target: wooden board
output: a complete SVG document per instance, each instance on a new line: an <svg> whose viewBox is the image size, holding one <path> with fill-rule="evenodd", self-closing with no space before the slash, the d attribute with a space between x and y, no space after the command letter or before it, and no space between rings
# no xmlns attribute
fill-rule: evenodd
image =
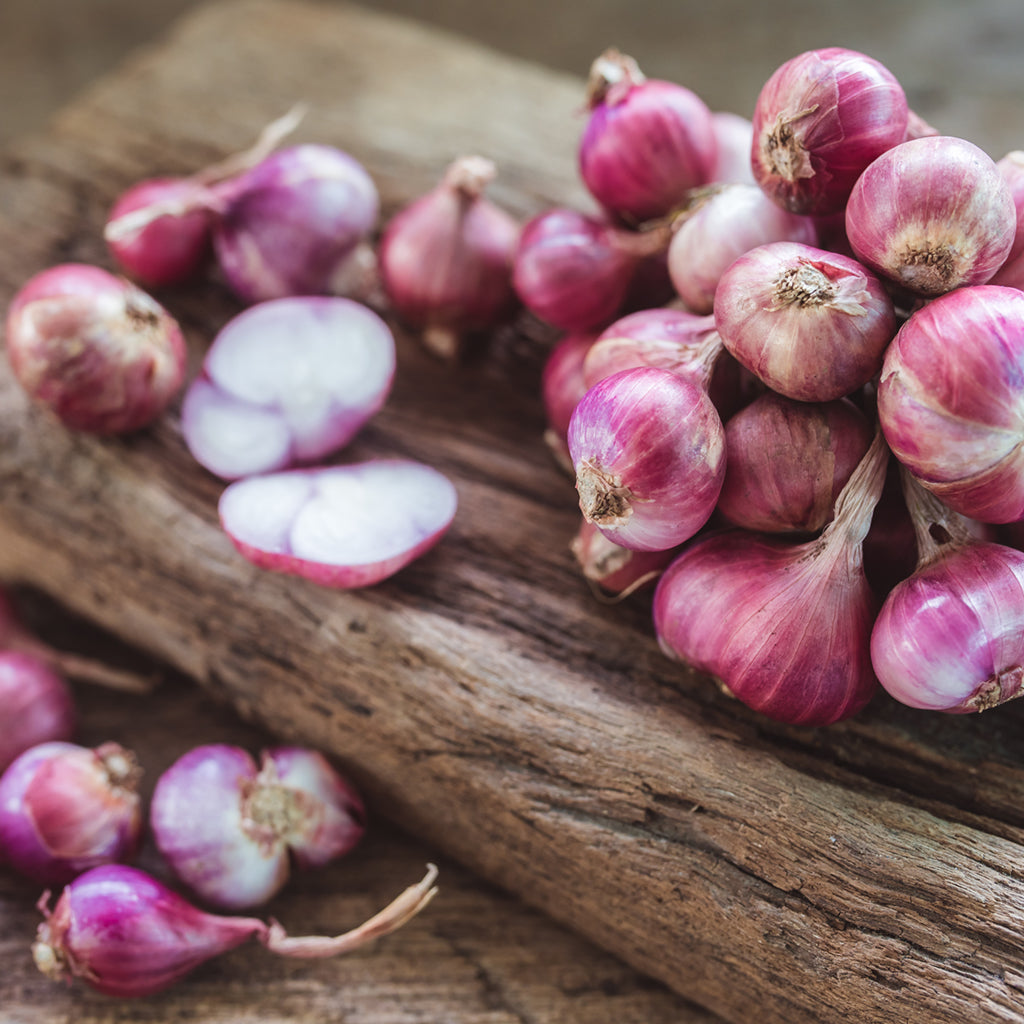
<svg viewBox="0 0 1024 1024"><path fill-rule="evenodd" d="M777 1022L1024 1021L1023 706L962 720L916 714L881 699L855 721L818 732L781 728L753 716L659 654L642 598L613 608L597 605L576 575L566 546L577 523L572 489L543 449L537 382L548 336L524 319L464 366L443 367L402 334L395 394L345 457L403 454L429 461L453 476L462 504L446 543L390 582L360 593L338 593L256 571L239 558L215 521L219 484L190 463L174 414L137 438L107 442L72 436L28 406L10 380L0 381L0 574L43 587L83 614L165 659L284 736L303 738L336 752L383 812L445 852L729 1020ZM582 84L408 23L356 11L261 0L236 0L199 11L160 51L144 55L68 109L50 132L9 152L0 169L0 301L32 271L65 258L105 263L98 231L117 192L145 174L186 172L248 142L260 125L302 97L313 106L299 137L342 145L368 164L390 210L428 186L452 156L471 149L496 159L503 174L494 197L521 214L558 202L582 202L573 153ZM194 356L237 307L216 283L161 296L189 330Z"/></svg>
<svg viewBox="0 0 1024 1024"><path fill-rule="evenodd" d="M5 1024L181 1024L338 1024L523 1024L531 1021L564 1024L720 1024L720 1020L470 874L466 869L379 819L371 806L368 831L358 849L326 870L296 874L278 897L258 913L274 916L293 931L319 927L331 931L357 923L418 877L428 862L438 863L440 890L429 910L401 931L342 959L309 962L273 958L255 944L205 965L173 988L144 1000L124 1001L101 996L81 984L57 985L36 971L28 948L39 920L36 887L0 868L0 1014ZM129 651L32 593L18 593L20 606L37 632L66 649L83 649L164 681L153 694L141 698L79 685L73 689L81 723L78 740L90 746L113 740L135 750L144 774L140 790L147 801L161 772L192 746L202 743L232 743L255 753L275 741L266 731L242 724L235 714L191 683ZM139 864L173 884L154 845L147 840Z"/></svg>

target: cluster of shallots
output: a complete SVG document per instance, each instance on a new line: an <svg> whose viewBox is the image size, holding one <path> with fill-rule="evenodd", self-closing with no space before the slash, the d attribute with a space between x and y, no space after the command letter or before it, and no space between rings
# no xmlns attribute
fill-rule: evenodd
<svg viewBox="0 0 1024 1024"><path fill-rule="evenodd" d="M520 225L483 195L496 167L483 157L461 157L451 165L438 186L393 216L376 247L369 240L379 218L378 190L366 170L350 155L327 145L307 144L276 148L299 121L295 111L269 126L253 147L187 178L148 179L129 189L114 205L105 233L112 256L133 282L85 264L63 264L35 275L15 296L7 315L7 352L14 373L27 392L71 429L102 434L133 432L153 422L180 393L187 374L186 345L177 321L137 284L164 288L196 278L214 253L221 277L247 309L226 324L213 341L182 399L182 435L190 453L208 471L230 483L218 504L222 524L241 554L259 566L343 588L371 585L389 576L434 545L450 526L458 504L455 488L445 475L417 461L387 458L346 465L325 465L387 401L396 367L395 342L387 323L366 303L381 290L394 313L420 331L425 345L444 357L459 353L464 339L500 321L514 301L510 270Z"/></svg>
<svg viewBox="0 0 1024 1024"><path fill-rule="evenodd" d="M808 725L829 724L860 711L881 685L906 705L960 713L981 710L1019 695L1024 684L1024 555L996 529L1024 519L1024 160L1015 152L996 162L968 140L941 135L909 109L903 89L890 71L864 53L830 48L799 54L772 74L757 98L752 121L712 114L692 92L671 83L646 80L633 61L609 51L594 64L579 163L584 182L603 211L594 217L552 210L525 226L514 273L519 296L537 315L568 332L549 355L543 379L549 444L574 475L584 520L573 546L588 580L617 593L658 578L653 604L654 628L665 653L711 675L743 703L780 721ZM634 290L658 257L675 294L664 305L637 311Z"/></svg>
<svg viewBox="0 0 1024 1024"><path fill-rule="evenodd" d="M68 663L72 671L96 680L101 674L88 663L51 650L20 625L7 598L0 593L0 705L6 713L0 748L0 864L43 886L60 886L63 890L51 911L48 891L39 902L45 916L32 951L39 969L54 977L80 977L97 990L119 996L145 996L170 985L199 964L254 937L272 951L286 956L321 957L343 953L402 925L433 897L435 869L364 925L336 937L288 937L280 927L252 918L221 916L195 908L154 877L126 864L141 850L144 822L143 804L138 788L142 771L134 752L113 741L90 748L75 743L76 714L70 688L52 665ZM258 765L246 750L221 743L190 749L160 775L147 816L153 839L175 878L209 906L232 912L264 904L285 885L292 867L320 867L352 850L362 837L367 819L358 791L317 751L290 745L264 750Z"/></svg>

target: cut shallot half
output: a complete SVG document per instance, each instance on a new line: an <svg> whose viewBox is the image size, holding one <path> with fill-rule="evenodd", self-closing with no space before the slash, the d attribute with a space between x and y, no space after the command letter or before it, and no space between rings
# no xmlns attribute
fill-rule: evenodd
<svg viewBox="0 0 1024 1024"><path fill-rule="evenodd" d="M372 585L392 575L436 544L451 524L457 505L457 492L448 478L433 468L411 460L383 459L349 465L287 471L248 478L229 485L220 498L219 511L222 526L243 556L261 568L296 575L325 586L343 589Z"/></svg>
<svg viewBox="0 0 1024 1024"><path fill-rule="evenodd" d="M207 353L202 374L189 386L182 408L182 435L195 459L212 473L229 480L317 461L345 446L365 422L381 408L390 390L396 362L393 336L381 317L353 300L333 297L291 297L262 303L239 314L220 331Z"/></svg>

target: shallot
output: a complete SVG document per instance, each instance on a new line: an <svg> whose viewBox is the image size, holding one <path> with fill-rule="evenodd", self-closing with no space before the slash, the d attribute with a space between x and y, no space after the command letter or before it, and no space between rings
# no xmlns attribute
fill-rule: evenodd
<svg viewBox="0 0 1024 1024"><path fill-rule="evenodd" d="M334 937L318 936L290 937L278 923L251 918L221 916L203 912L145 872L123 865L108 865L88 871L65 886L52 910L48 907L50 892L44 893L38 904L44 918L31 950L38 970L57 981L78 978L101 993L122 997L145 997L171 986L201 964L254 938L271 952L285 957L318 958L345 954L378 937L394 932L422 910L436 894L436 868L431 864L421 882L404 890L394 901L355 929Z"/></svg>
<svg viewBox="0 0 1024 1024"><path fill-rule="evenodd" d="M435 545L450 526L457 507L457 491L445 475L430 467L408 459L381 459L357 464L270 473L233 482L222 494L219 504L220 522L240 553L258 567L299 576L328 587L347 588L367 586L389 577Z"/></svg>
<svg viewBox="0 0 1024 1024"><path fill-rule="evenodd" d="M293 297L262 302L238 314L220 331L207 352L202 373L189 387L182 406L182 433L192 455L204 468L225 479L234 479L319 460L343 447L384 404L392 383L396 362L394 338L384 321L370 309L350 299L335 297Z"/></svg>
<svg viewBox="0 0 1024 1024"><path fill-rule="evenodd" d="M716 159L709 177L710 182L727 183L755 184L751 163L751 151L753 143L753 126L750 119L729 111L720 111L712 113L712 126L716 141Z"/></svg>
<svg viewBox="0 0 1024 1024"><path fill-rule="evenodd" d="M141 839L142 820L140 799L136 789L140 773L133 754L118 744L106 743L93 750L67 742L55 741L35 745L16 758L0 777L0 847L10 865L26 876L45 884L63 884L86 870L102 864L129 859L136 853Z"/></svg>
<svg viewBox="0 0 1024 1024"><path fill-rule="evenodd" d="M378 219L379 201L376 186L362 165L349 154L327 145L303 144L274 152L248 171L218 187L222 210L215 223L213 239L217 260L230 287L242 301L249 303L295 295L334 294L342 290L343 282L351 278L353 261L359 261L368 248L364 241Z"/></svg>
<svg viewBox="0 0 1024 1024"><path fill-rule="evenodd" d="M727 457L725 478L718 505L719 512L733 525L766 532L817 532L831 520L836 499L870 446L873 431L866 417L847 398L825 403L800 403L768 391L729 419L725 425Z"/></svg>
<svg viewBox="0 0 1024 1024"><path fill-rule="evenodd" d="M606 537L595 524L584 519L571 543L570 548L585 579L601 600L619 600L656 581L660 574L676 555L676 548L653 552L637 551L623 547Z"/></svg>
<svg viewBox="0 0 1024 1024"><path fill-rule="evenodd" d="M872 661L880 683L895 698L908 706L962 714L988 709L1020 695L1024 686L1024 553L1000 544L976 540L967 522L904 473L908 504L916 533L919 558L913 574L895 586L884 603L874 627L871 644Z"/></svg>
<svg viewBox="0 0 1024 1024"><path fill-rule="evenodd" d="M178 324L155 300L126 280L93 266L72 263L55 266L32 277L17 293L8 310L6 326L7 354L16 378L31 398L53 411L67 428L99 434L125 433L144 427L162 413L177 393L184 379L186 360L185 342Z"/></svg>
<svg viewBox="0 0 1024 1024"><path fill-rule="evenodd" d="M620 313L627 301L635 276L647 257L665 248L668 239L661 230L644 234L618 228L596 217L561 208L555 208L537 215L526 224L519 239L513 270L513 284L518 297L529 310L548 323L565 331L584 331L603 328Z"/></svg>
<svg viewBox="0 0 1024 1024"><path fill-rule="evenodd" d="M824 402L850 395L880 371L886 350L898 327L892 300L876 276L852 258L792 242L777 242L756 247L737 259L722 276L715 297L715 322L728 351L773 390L795 400Z"/></svg>
<svg viewBox="0 0 1024 1024"><path fill-rule="evenodd" d="M782 64L764 84L756 103L753 118L752 168L758 184L775 202L794 213L820 215L841 211L860 175L873 160L905 139L909 113L904 92L894 75L875 59L856 51L833 47L805 52Z"/></svg>
<svg viewBox="0 0 1024 1024"><path fill-rule="evenodd" d="M665 216L684 200L688 190L712 180L717 157L717 141L710 110L694 92L675 83L646 79L633 59L609 49L592 64L588 86L589 118L579 145L579 162L582 179L593 196L615 216L634 224Z"/></svg>
<svg viewBox="0 0 1024 1024"><path fill-rule="evenodd" d="M520 230L519 222L485 197L484 191L498 171L492 161L472 155L454 161L437 187L396 214L390 221L380 241L378 256L384 288L395 310L406 322L423 331L423 342L429 350L442 357L451 357L459 353L464 335L497 325L509 311L515 299L512 283L512 266Z"/></svg>
<svg viewBox="0 0 1024 1024"><path fill-rule="evenodd" d="M259 767L246 751L222 743L192 748L161 775L154 791L149 818L155 842L177 876L206 902L220 908L237 909L259 905L272 897L287 881L292 863L302 867L320 866L350 851L364 834L365 812L359 793L318 752L297 747L281 747L263 751Z"/></svg>
<svg viewBox="0 0 1024 1024"><path fill-rule="evenodd" d="M597 338L593 332L567 333L551 350L544 363L541 378L541 390L546 416L545 442L559 464L572 472L567 443L568 426L576 406L588 389L583 376L584 359Z"/></svg>
<svg viewBox="0 0 1024 1024"><path fill-rule="evenodd" d="M1024 151L1016 150L1007 154L995 164L1008 188L1016 210L1016 225L1013 243L1004 262L988 283L1013 287L1024 290Z"/></svg>
<svg viewBox="0 0 1024 1024"><path fill-rule="evenodd" d="M902 143L878 157L865 170L852 189L846 209L846 233L859 261L917 296L933 297L960 287L987 283L1007 258L1013 244L1016 228L1016 211L1011 193L991 158L971 142L954 137L928 136Z"/></svg>
<svg viewBox="0 0 1024 1024"><path fill-rule="evenodd" d="M575 471L581 511L605 536L621 546L640 551L660 551L678 545L701 529L714 510L725 472L725 442L720 418L705 391L690 381L670 371L652 367L624 370L605 378L587 392L572 415L567 439Z"/></svg>
<svg viewBox="0 0 1024 1024"><path fill-rule="evenodd" d="M878 412L884 434L895 456L912 472L919 482L957 512L988 523L1005 523L1024 518L1024 292L991 284L958 289L934 299L910 315L887 351L878 391Z"/></svg>
<svg viewBox="0 0 1024 1024"><path fill-rule="evenodd" d="M810 245L817 245L817 229L813 219L789 212L772 201L755 185L731 184L711 191L698 203L678 218L668 252L668 270L676 291L688 309L696 313L707 314L712 313L716 288L721 277L737 258L755 247L772 242L788 241Z"/></svg>
<svg viewBox="0 0 1024 1024"><path fill-rule="evenodd" d="M21 651L1 650L0 655L0 707L3 717L3 727L0 731L0 772L4 771L15 758L30 748L45 742L69 740L73 734L76 722L75 708L70 691L62 678L37 656Z"/></svg>
<svg viewBox="0 0 1024 1024"><path fill-rule="evenodd" d="M728 692L750 707L776 720L799 725L826 725L854 715L869 702L878 685L871 666L870 637L877 604L862 570L862 545L885 480L888 451L880 432L837 499L834 518L818 539L799 544L734 528L693 540L663 574L655 592L653 614L657 638L665 653L717 678Z"/></svg>

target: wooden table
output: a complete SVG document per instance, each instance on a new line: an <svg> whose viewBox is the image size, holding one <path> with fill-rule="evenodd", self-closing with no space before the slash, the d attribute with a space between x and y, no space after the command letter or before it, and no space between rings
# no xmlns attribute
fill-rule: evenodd
<svg viewBox="0 0 1024 1024"><path fill-rule="evenodd" d="M881 698L855 720L825 731L786 729L752 715L658 653L643 598L612 608L596 604L577 577L566 547L577 523L572 490L544 450L537 378L550 335L523 317L464 365L442 366L399 331L400 367L392 400L345 457L402 454L430 461L452 475L460 492L461 512L444 544L393 580L361 593L337 593L254 570L239 558L215 521L219 483L197 470L182 445L176 409L151 430L132 438L104 442L70 435L31 408L9 380L0 381L0 575L31 583L229 699L246 716L336 753L381 815L728 1020L742 1022L1024 1021L1024 763L1020 739L1024 705L964 720L913 713ZM0 169L0 300L5 301L31 271L66 258L106 263L99 233L108 204L127 184L153 173L185 173L249 142L261 124L301 97L313 108L298 137L338 144L364 161L380 185L387 213L431 184L452 155L480 150L502 169L494 198L523 215L556 202L583 203L573 160L582 84L402 21L278 0L233 0L198 11L161 49L141 56L69 107L50 132L10 149ZM990 78L972 94L967 79L948 105L950 125L990 147L1012 148L1024 135L1023 117L1006 95L982 103ZM238 307L214 280L162 296L188 330L195 366L206 342ZM629 1019L606 1002L586 1019ZM419 941L415 930L388 945L388 957ZM923 98L921 50L908 70ZM918 110L944 128L943 106ZM521 1019L572 1020L559 1009Z"/></svg>

